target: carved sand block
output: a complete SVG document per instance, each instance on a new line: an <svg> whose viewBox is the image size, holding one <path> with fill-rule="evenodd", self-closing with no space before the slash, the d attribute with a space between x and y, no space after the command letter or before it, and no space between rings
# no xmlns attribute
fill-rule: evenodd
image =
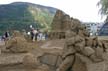
<svg viewBox="0 0 108 71"><path fill-rule="evenodd" d="M108 71L108 58L107 58L108 56L107 57L105 57L105 60L101 62L98 62L96 63L91 61L89 58L79 54L76 54L76 58L75 58L75 61L72 69L73 71ZM106 56L106 55L105 56Z"/></svg>
<svg viewBox="0 0 108 71"><path fill-rule="evenodd" d="M0 60L0 65L7 65L18 64L22 63L22 61L24 57L26 54L27 53L23 53L19 54L21 53L16 54L6 53L2 54L0 56L1 57Z"/></svg>

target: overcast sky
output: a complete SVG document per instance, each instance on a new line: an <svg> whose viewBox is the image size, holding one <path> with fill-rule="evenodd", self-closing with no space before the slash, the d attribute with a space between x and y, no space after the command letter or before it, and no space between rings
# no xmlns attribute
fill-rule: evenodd
<svg viewBox="0 0 108 71"><path fill-rule="evenodd" d="M97 5L97 4L99 0L0 0L0 4L8 4L14 2L21 2L19 1L24 2L29 2L42 5L54 7L62 10L66 13L70 15L70 16L78 19L84 22L103 22L104 20L105 19L101 19L101 15L98 13L99 9Z"/></svg>

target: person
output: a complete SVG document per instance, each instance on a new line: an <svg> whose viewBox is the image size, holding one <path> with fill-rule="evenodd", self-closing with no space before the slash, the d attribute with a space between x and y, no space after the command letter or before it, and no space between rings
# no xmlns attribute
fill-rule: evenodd
<svg viewBox="0 0 108 71"><path fill-rule="evenodd" d="M38 31L33 28L31 30L31 38L33 42L38 39L37 38Z"/></svg>
<svg viewBox="0 0 108 71"><path fill-rule="evenodd" d="M45 38L46 41L48 38L48 31L46 31L44 32Z"/></svg>
<svg viewBox="0 0 108 71"><path fill-rule="evenodd" d="M4 41L5 39L5 35L2 35L1 39Z"/></svg>
<svg viewBox="0 0 108 71"><path fill-rule="evenodd" d="M5 40L8 40L10 36L9 31L6 31L4 35Z"/></svg>

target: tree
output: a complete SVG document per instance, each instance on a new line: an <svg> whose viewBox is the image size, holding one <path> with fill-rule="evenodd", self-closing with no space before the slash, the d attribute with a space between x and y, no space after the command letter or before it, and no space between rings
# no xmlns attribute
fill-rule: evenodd
<svg viewBox="0 0 108 71"><path fill-rule="evenodd" d="M101 15L105 15L108 16L108 0L101 0L98 2L98 6L100 6L100 11Z"/></svg>

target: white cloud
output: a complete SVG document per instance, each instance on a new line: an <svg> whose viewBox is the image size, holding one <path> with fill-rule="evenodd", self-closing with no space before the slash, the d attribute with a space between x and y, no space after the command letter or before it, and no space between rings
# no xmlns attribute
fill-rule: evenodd
<svg viewBox="0 0 108 71"><path fill-rule="evenodd" d="M9 3L17 1L29 2L37 4L41 4L42 5L54 7L62 10L71 16L75 18L77 18L81 20L81 21L88 22L100 22L104 20L101 20L101 17L98 13L99 10L97 6L96 5L99 0L0 0L1 5L2 4Z"/></svg>

